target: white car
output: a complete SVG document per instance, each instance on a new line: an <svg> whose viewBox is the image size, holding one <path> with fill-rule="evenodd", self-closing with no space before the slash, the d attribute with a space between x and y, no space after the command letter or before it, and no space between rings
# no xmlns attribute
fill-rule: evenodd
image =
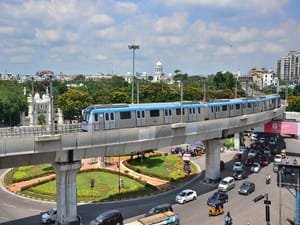
<svg viewBox="0 0 300 225"><path fill-rule="evenodd" d="M248 153L248 158L256 157L257 153L255 150L250 150Z"/></svg>
<svg viewBox="0 0 300 225"><path fill-rule="evenodd" d="M277 163L281 163L282 161L282 156L280 154L276 154L274 158L274 162Z"/></svg>
<svg viewBox="0 0 300 225"><path fill-rule="evenodd" d="M197 196L197 195L196 191L189 189L187 189L182 191L176 196L175 201L178 203L183 204L189 201L196 200Z"/></svg>
<svg viewBox="0 0 300 225"><path fill-rule="evenodd" d="M243 164L240 162L235 162L233 166L233 171L242 171L243 169Z"/></svg>
<svg viewBox="0 0 300 225"><path fill-rule="evenodd" d="M261 167L259 163L258 162L254 162L251 167L250 169L252 173L253 172L258 173L260 171Z"/></svg>
<svg viewBox="0 0 300 225"><path fill-rule="evenodd" d="M55 208L53 208L49 210L40 214L41 218L40 219L41 223L45 224L48 223L52 223L56 221L57 213L57 209Z"/></svg>
<svg viewBox="0 0 300 225"><path fill-rule="evenodd" d="M222 179L218 186L218 190L224 192L228 191L235 187L235 181L233 177L226 177Z"/></svg>

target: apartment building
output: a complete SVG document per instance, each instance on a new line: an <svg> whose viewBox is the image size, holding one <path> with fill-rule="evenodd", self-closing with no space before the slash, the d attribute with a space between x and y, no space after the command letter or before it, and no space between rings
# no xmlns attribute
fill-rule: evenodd
<svg viewBox="0 0 300 225"><path fill-rule="evenodd" d="M281 58L277 61L277 75L281 81L282 80L283 80L291 82L298 84L300 83L300 52L294 51L290 51L287 56L285 56Z"/></svg>

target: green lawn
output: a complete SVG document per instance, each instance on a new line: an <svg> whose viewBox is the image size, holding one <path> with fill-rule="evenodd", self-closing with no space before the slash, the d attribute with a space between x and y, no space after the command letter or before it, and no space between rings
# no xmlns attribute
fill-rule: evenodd
<svg viewBox="0 0 300 225"><path fill-rule="evenodd" d="M39 164L41 165L36 165L26 166L15 168L14 169L12 176L13 183L14 182L18 182L31 179L33 178L42 176L50 173L54 173L54 170L51 164Z"/></svg>
<svg viewBox="0 0 300 225"><path fill-rule="evenodd" d="M181 158L176 155L164 155L160 156L156 156L147 158L145 158L142 160L139 158L131 160L128 161L129 165L135 169L133 170L139 171L142 173L152 175L158 177L164 178L169 180L170 179L176 180L184 177L187 175L183 170L184 162ZM195 171L196 173L197 169L194 164L191 164L192 175Z"/></svg>
<svg viewBox="0 0 300 225"><path fill-rule="evenodd" d="M123 181L124 185L119 195L119 190L118 181L119 177L118 174L102 171L92 171L90 172L85 172L77 174L77 196L79 201L101 201L101 200L117 198L121 195L126 196L141 194L154 191L156 189L148 187L149 186L129 178L125 176L120 176ZM56 180L32 187L26 190L22 191L22 194L39 196L47 199L54 200L56 193ZM94 179L94 188L91 189L90 185L91 183L91 179Z"/></svg>

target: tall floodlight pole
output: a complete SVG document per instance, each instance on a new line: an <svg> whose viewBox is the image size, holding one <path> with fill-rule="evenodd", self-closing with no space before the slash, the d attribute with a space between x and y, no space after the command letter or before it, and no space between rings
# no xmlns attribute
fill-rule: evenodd
<svg viewBox="0 0 300 225"><path fill-rule="evenodd" d="M181 79L180 84L180 95L181 109L181 114L180 121L182 124L183 118L183 82Z"/></svg>
<svg viewBox="0 0 300 225"><path fill-rule="evenodd" d="M237 80L236 78L235 87L235 98L237 98Z"/></svg>
<svg viewBox="0 0 300 225"><path fill-rule="evenodd" d="M50 120L51 118L50 124L51 130L51 134L54 134L54 120L53 105L53 94L52 79L52 75L49 75L50 83Z"/></svg>
<svg viewBox="0 0 300 225"><path fill-rule="evenodd" d="M139 45L131 44L133 45L128 45L128 47L131 51L132 49L133 54L132 67L132 92L131 101L133 105L134 101L134 81L135 65L135 50L139 49Z"/></svg>
<svg viewBox="0 0 300 225"><path fill-rule="evenodd" d="M34 100L34 82L33 84L34 80L34 77L31 77L32 81L32 88L31 92L32 98L32 125L35 125L35 117L34 119L35 115L35 109L34 105L35 107Z"/></svg>

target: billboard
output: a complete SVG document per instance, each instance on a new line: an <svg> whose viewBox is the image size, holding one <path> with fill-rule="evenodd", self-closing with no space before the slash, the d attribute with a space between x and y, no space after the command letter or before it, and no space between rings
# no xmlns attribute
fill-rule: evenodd
<svg viewBox="0 0 300 225"><path fill-rule="evenodd" d="M274 133L292 135L298 135L298 123L294 121L288 121L274 120L269 122L264 125L264 132L269 133Z"/></svg>
<svg viewBox="0 0 300 225"><path fill-rule="evenodd" d="M298 165L282 164L278 164L277 179L277 186L280 187L294 188L299 187L300 177L300 166Z"/></svg>

